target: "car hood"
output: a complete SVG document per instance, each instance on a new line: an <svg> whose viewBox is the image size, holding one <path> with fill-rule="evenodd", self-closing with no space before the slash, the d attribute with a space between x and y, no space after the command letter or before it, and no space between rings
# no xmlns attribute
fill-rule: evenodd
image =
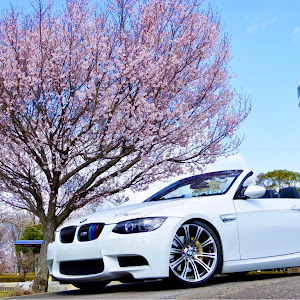
<svg viewBox="0 0 300 300"><path fill-rule="evenodd" d="M96 223L115 224L123 221L150 216L179 217L177 213L174 213L174 209L169 209L180 206L186 206L195 203L195 201L199 202L207 202L209 197L198 197L200 198L181 199L177 200L145 202L139 204L123 206L105 210L81 217L67 222L61 227L72 226L79 226L83 224ZM215 196L211 196L210 198Z"/></svg>

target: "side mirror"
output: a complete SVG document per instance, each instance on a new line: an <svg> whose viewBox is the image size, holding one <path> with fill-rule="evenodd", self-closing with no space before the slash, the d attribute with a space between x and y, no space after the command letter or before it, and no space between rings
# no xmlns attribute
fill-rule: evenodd
<svg viewBox="0 0 300 300"><path fill-rule="evenodd" d="M265 194L266 190L264 187L253 185L251 185L247 187L244 193L245 196L251 198L259 198L263 196Z"/></svg>

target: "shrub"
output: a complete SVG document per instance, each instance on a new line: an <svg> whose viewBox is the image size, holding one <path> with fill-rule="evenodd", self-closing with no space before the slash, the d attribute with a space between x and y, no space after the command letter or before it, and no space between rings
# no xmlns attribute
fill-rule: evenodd
<svg viewBox="0 0 300 300"><path fill-rule="evenodd" d="M11 274L7 275L1 275L0 278L0 283L17 282L22 282L23 280L23 276L21 275L14 274ZM31 281L33 280L35 276L33 275L27 275L26 277L26 281Z"/></svg>

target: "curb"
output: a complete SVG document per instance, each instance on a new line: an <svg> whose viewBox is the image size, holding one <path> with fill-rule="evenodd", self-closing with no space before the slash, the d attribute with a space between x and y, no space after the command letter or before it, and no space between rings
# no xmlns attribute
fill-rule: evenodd
<svg viewBox="0 0 300 300"><path fill-rule="evenodd" d="M29 281L31 282L18 282L4 283L0 283L0 291L2 292L21 291L31 291L31 289L33 282ZM48 292L56 292L72 290L77 289L77 288L70 284L60 284L59 282L53 281L55 282L50 281L48 284Z"/></svg>
<svg viewBox="0 0 300 300"><path fill-rule="evenodd" d="M15 291L19 291L24 290L22 291L27 291L31 289L32 282L12 282L10 283L0 283L0 291L6 292Z"/></svg>
<svg viewBox="0 0 300 300"><path fill-rule="evenodd" d="M4 292L23 291L31 291L31 289L33 282L31 281L27 281L29 282L18 282L4 283L0 283L0 292ZM59 292L64 291L75 290L79 288L77 288L71 284L61 284L57 281L49 281L48 284L48 291L46 292ZM113 281L108 285L116 285L121 283L118 281Z"/></svg>

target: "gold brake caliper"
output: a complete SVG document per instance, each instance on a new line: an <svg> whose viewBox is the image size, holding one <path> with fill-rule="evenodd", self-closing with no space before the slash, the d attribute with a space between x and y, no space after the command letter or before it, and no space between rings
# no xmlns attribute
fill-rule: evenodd
<svg viewBox="0 0 300 300"><path fill-rule="evenodd" d="M198 252L196 256L197 256L197 258L201 260L202 261L203 261L203 257L202 255L204 251L203 250L201 243L197 240L195 244L195 248L197 248L197 252ZM191 241L195 240L194 239L194 237L191 237Z"/></svg>

